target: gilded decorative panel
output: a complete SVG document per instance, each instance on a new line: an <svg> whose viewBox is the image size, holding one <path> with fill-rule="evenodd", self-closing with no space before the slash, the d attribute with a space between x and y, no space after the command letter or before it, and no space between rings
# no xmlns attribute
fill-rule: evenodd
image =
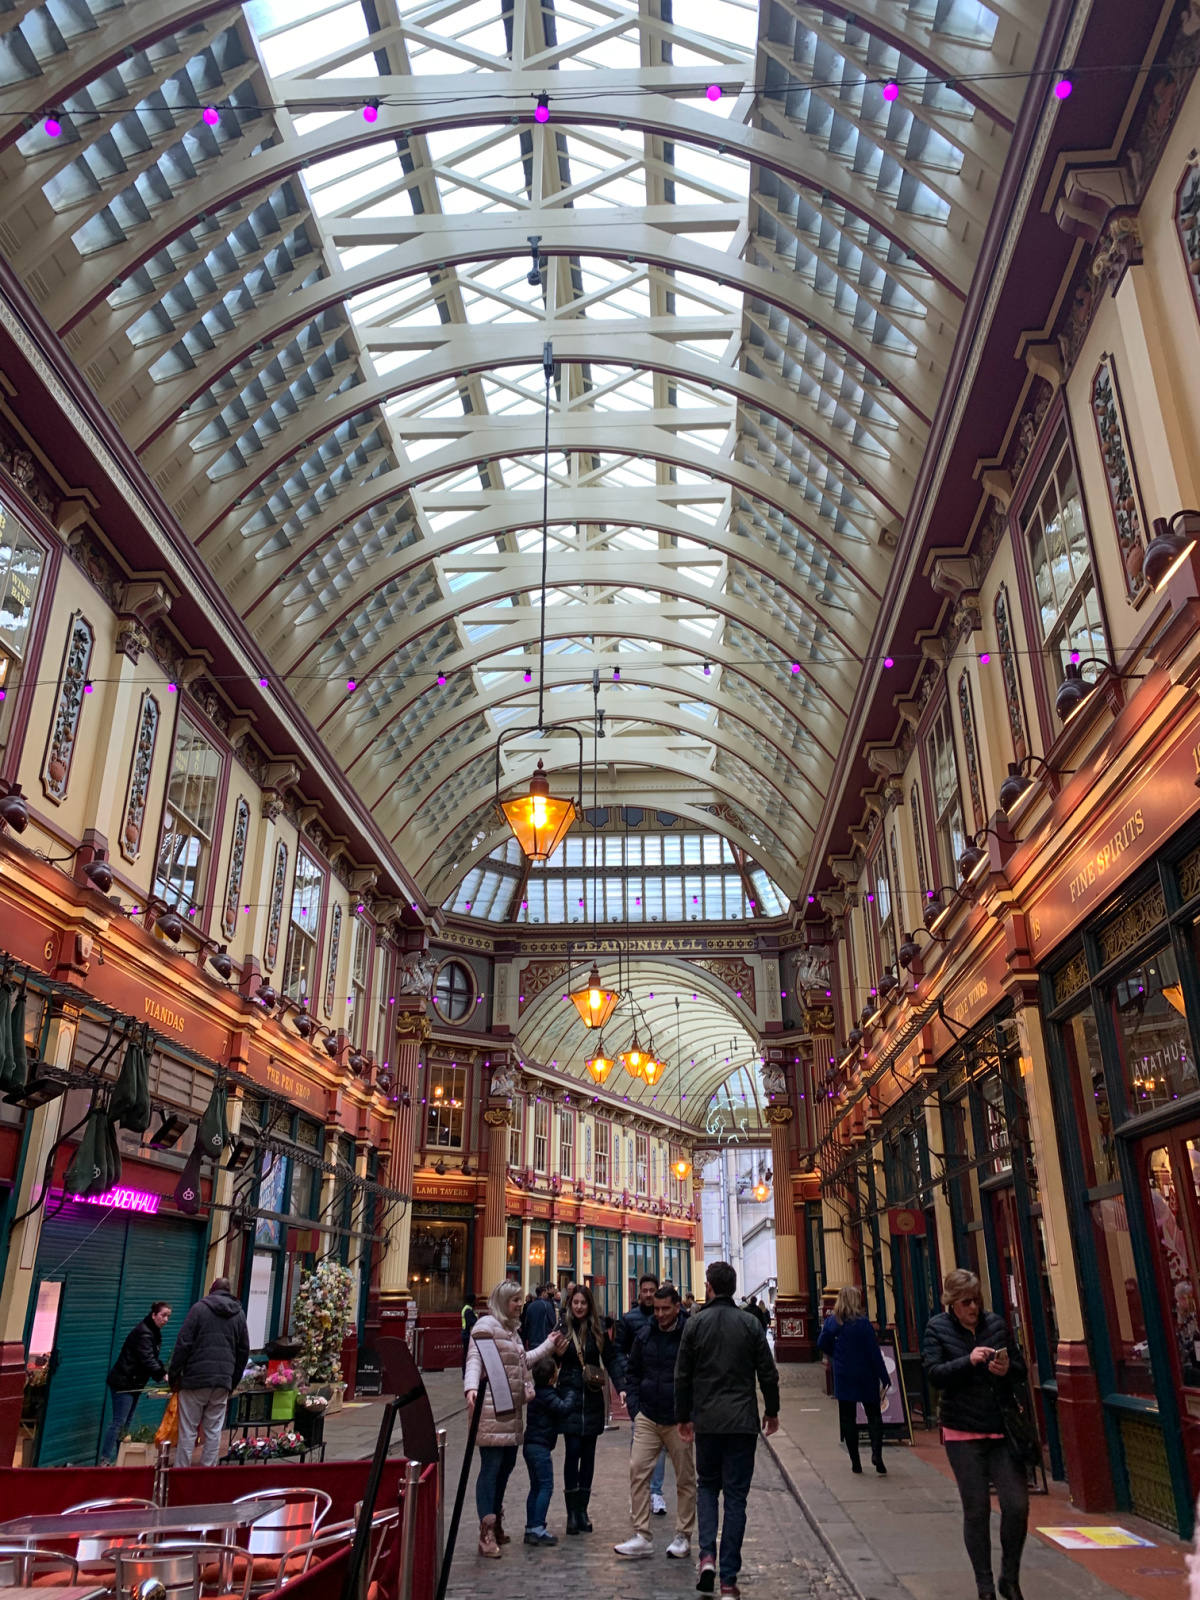
<svg viewBox="0 0 1200 1600"><path fill-rule="evenodd" d="M233 940L236 932L238 910L241 894L250 819L250 809L248 801L240 796L236 805L227 882L222 917L222 930L227 941Z"/></svg>
<svg viewBox="0 0 1200 1600"><path fill-rule="evenodd" d="M1172 1531L1178 1531L1176 1504L1161 1425L1156 1421L1144 1420L1122 1411L1117 1412L1133 1511L1137 1514Z"/></svg>
<svg viewBox="0 0 1200 1600"><path fill-rule="evenodd" d="M1061 1004L1087 985L1089 976L1086 958L1083 952L1078 952L1054 977L1054 990L1056 1003Z"/></svg>
<svg viewBox="0 0 1200 1600"><path fill-rule="evenodd" d="M1099 934L1099 944L1102 964L1106 965L1134 946L1138 941L1165 920L1166 912L1163 894L1160 884L1155 885L1134 902Z"/></svg>
<svg viewBox="0 0 1200 1600"><path fill-rule="evenodd" d="M958 679L957 693L972 807L976 832L986 827L986 812L983 795L981 770L976 739L972 697L969 676L965 668Z"/></svg>
<svg viewBox="0 0 1200 1600"><path fill-rule="evenodd" d="M42 785L46 796L57 804L67 798L70 772L94 644L94 631L82 614L77 611L70 620L60 677L57 701L48 737L42 772Z"/></svg>
<svg viewBox="0 0 1200 1600"><path fill-rule="evenodd" d="M1181 899L1186 901L1200 891L1200 848L1189 854L1179 865L1178 870L1179 887Z"/></svg>
<svg viewBox="0 0 1200 1600"><path fill-rule="evenodd" d="M1200 165L1193 159L1187 167L1177 192L1176 205L1176 227L1183 248L1188 277L1195 303L1200 311Z"/></svg>
<svg viewBox="0 0 1200 1600"><path fill-rule="evenodd" d="M920 807L920 794L915 781L910 789L910 807L918 869L919 884L923 909L928 897L929 891Z"/></svg>
<svg viewBox="0 0 1200 1600"><path fill-rule="evenodd" d="M330 944L326 980L323 998L323 1007L325 1018L330 1019L333 1014L343 912L341 903L336 901L332 909Z"/></svg>
<svg viewBox="0 0 1200 1600"><path fill-rule="evenodd" d="M1116 527L1128 595L1138 599L1147 588L1142 569L1146 539L1146 523L1128 440L1128 434L1113 357L1105 353L1092 380L1091 401L1104 468L1109 500Z"/></svg>
<svg viewBox="0 0 1200 1600"><path fill-rule="evenodd" d="M1015 761L1022 762L1030 751L1011 617L1011 609L1006 585L1000 584L994 605L994 616L1007 713Z"/></svg>
<svg viewBox="0 0 1200 1600"><path fill-rule="evenodd" d="M122 856L130 862L136 861L140 853L151 772L161 715L158 701L148 691L143 694L120 833L120 848Z"/></svg>
<svg viewBox="0 0 1200 1600"><path fill-rule="evenodd" d="M288 851L287 844L280 840L277 845L271 891L266 941L264 951L264 967L267 972L273 971L278 954L287 871Z"/></svg>

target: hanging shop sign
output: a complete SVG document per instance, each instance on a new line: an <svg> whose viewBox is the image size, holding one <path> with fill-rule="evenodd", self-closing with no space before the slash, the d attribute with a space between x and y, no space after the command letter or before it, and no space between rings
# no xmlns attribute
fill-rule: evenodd
<svg viewBox="0 0 1200 1600"><path fill-rule="evenodd" d="M1040 960L1106 899L1134 869L1150 858L1200 804L1200 793L1196 786L1200 773L1200 717L1192 717L1171 742L1150 757L1142 767L1136 780L1126 785L1056 869L1047 874L1028 911L1028 926L1035 954Z"/></svg>
<svg viewBox="0 0 1200 1600"><path fill-rule="evenodd" d="M889 1231L893 1238L900 1237L922 1237L926 1235L927 1229L925 1213L917 1208L903 1207L892 1207L887 1212L887 1220Z"/></svg>
<svg viewBox="0 0 1200 1600"><path fill-rule="evenodd" d="M136 1212L152 1216L158 1213L162 1195L151 1192L120 1186L112 1189L101 1195L71 1196L73 1201L119 1210Z"/></svg>
<svg viewBox="0 0 1200 1600"><path fill-rule="evenodd" d="M939 1056L952 1046L963 1031L976 1026L1005 999L1004 983L1009 969L1004 941L1000 938L979 964L969 964L967 971L947 988L943 1003L947 1023L936 1016L930 1019L931 1041L935 1056Z"/></svg>
<svg viewBox="0 0 1200 1600"><path fill-rule="evenodd" d="M106 946L106 957L103 967L93 961L88 977L88 989L95 997L142 1022L166 1039L174 1039L189 1049L214 1061L221 1061L227 1056L230 1030L222 1021L206 1017L182 1002L179 989L171 992L146 982L144 974L133 975L122 969L110 946Z"/></svg>
<svg viewBox="0 0 1200 1600"><path fill-rule="evenodd" d="M438 1200L457 1202L473 1202L476 1196L476 1187L473 1181L466 1179L428 1178L419 1173L414 1176L414 1197L425 1201Z"/></svg>

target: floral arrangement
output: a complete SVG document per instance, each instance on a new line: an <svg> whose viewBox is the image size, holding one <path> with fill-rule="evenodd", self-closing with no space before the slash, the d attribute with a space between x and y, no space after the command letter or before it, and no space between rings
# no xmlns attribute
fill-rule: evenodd
<svg viewBox="0 0 1200 1600"><path fill-rule="evenodd" d="M304 1274L294 1303L292 1325L295 1336L302 1341L303 1350L296 1364L304 1381L309 1384L340 1382L342 1375L340 1361L341 1348L351 1322L351 1299L354 1280L352 1274L337 1261L322 1260L315 1270Z"/></svg>
<svg viewBox="0 0 1200 1600"><path fill-rule="evenodd" d="M293 1388L296 1383L296 1374L292 1365L284 1364L265 1378L265 1386L272 1390L280 1390Z"/></svg>
<svg viewBox="0 0 1200 1600"><path fill-rule="evenodd" d="M229 1457L240 1463L266 1461L274 1457L291 1455L303 1452L307 1447L303 1437L294 1431L271 1436L257 1436L236 1440L230 1446Z"/></svg>
<svg viewBox="0 0 1200 1600"><path fill-rule="evenodd" d="M300 1391L297 1397L297 1406L301 1409L317 1412L324 1410L329 1405L329 1397L319 1393Z"/></svg>

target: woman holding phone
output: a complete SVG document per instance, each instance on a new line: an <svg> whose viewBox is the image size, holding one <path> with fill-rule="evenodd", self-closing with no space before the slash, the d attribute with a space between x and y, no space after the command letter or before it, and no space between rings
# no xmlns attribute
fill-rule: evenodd
<svg viewBox="0 0 1200 1600"><path fill-rule="evenodd" d="M945 1276L942 1299L945 1310L929 1319L924 1334L923 1365L930 1384L940 1392L939 1414L947 1457L956 1480L963 1509L964 1541L974 1570L979 1600L994 1600L991 1540L989 1483L995 1486L1001 1513L1001 1572L998 1588L1005 1600L1022 1600L1018 1572L1027 1530L1029 1505L1027 1469L1008 1443L1002 1405L1011 1398L1014 1381L1024 1382L1027 1366L1002 1317L983 1308L979 1278L967 1269L955 1269Z"/></svg>

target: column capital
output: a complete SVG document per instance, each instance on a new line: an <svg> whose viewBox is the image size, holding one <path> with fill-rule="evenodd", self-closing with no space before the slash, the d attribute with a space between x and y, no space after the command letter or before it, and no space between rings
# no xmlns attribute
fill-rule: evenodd
<svg viewBox="0 0 1200 1600"><path fill-rule="evenodd" d="M794 1113L791 1105L781 1104L774 1104L767 1107L765 1112L766 1120L773 1125L785 1125L793 1120Z"/></svg>
<svg viewBox="0 0 1200 1600"><path fill-rule="evenodd" d="M512 1110L506 1106L501 1107L491 1107L485 1110L483 1114L485 1123L490 1127L495 1128L512 1124Z"/></svg>

